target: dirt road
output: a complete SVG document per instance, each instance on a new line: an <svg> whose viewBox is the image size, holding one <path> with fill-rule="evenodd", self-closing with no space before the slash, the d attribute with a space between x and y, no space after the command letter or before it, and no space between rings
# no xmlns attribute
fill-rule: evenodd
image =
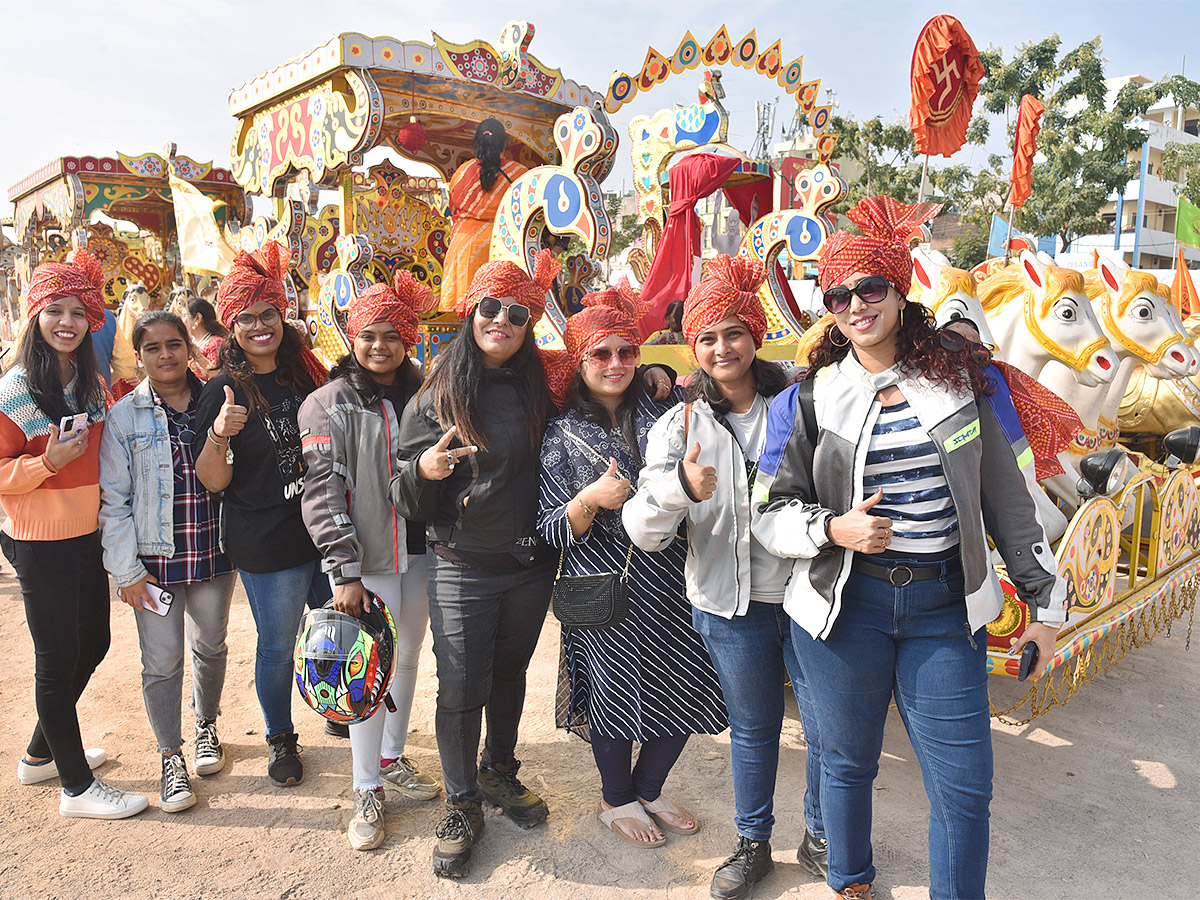
<svg viewBox="0 0 1200 900"><path fill-rule="evenodd" d="M727 736L693 738L667 785L667 794L690 807L705 825L695 837L673 837L661 851L630 848L602 829L594 817L599 783L587 745L554 729L551 715L558 642L558 627L549 619L531 670L522 734L523 777L548 800L552 815L546 827L529 832L491 816L469 877L460 882L438 881L430 873L429 854L440 806L388 797L388 841L370 854L350 851L343 833L353 810L348 743L323 735L319 718L294 703L306 769L305 783L295 789L273 789L266 780L261 718L253 692L253 623L241 589L235 596L222 732L230 762L222 773L195 781L200 803L184 814L163 814L158 808L159 763L140 695L137 641L132 612L117 601L112 606L113 645L80 704L85 745L106 747L110 759L100 772L115 785L151 795L151 810L123 823L69 820L57 816L58 785L19 786L14 771L33 722L32 650L10 566L0 576L0 647L9 663L8 677L0 681L0 898L280 898L525 898L529 900L590 900L594 898L705 898L712 871L729 853L734 839ZM1184 652L1186 626L1134 653L1063 708L1022 729L994 724L996 772L989 883L993 898L1180 898L1193 896L1200 872L1200 646ZM876 898L910 900L927 896L926 832L928 811L915 758L897 716L891 716L875 796ZM803 830L803 741L794 717L786 725L777 793L773 875L756 889L755 898L828 898L832 893L795 863L795 849ZM407 753L429 770L438 767L433 728L434 666L427 639Z"/></svg>

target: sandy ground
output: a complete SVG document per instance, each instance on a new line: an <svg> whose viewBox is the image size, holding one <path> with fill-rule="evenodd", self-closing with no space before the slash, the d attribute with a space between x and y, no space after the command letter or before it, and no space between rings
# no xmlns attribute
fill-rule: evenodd
<svg viewBox="0 0 1200 900"><path fill-rule="evenodd" d="M696 837L673 837L661 851L632 848L601 828L594 816L600 785L586 744L553 728L551 715L559 630L549 619L532 666L520 750L524 778L547 799L552 814L547 826L526 832L499 816L490 817L469 878L457 882L434 879L428 860L440 802L422 804L389 795L386 807L389 835L383 847L367 854L350 851L343 833L353 811L348 743L323 735L321 719L294 703L307 773L301 787L277 790L266 779L262 722L253 691L253 623L241 589L234 597L224 715L219 722L230 762L222 773L195 781L200 803L185 813L165 814L158 809L159 764L138 687L140 666L132 611L117 601L112 606L113 644L79 705L86 746L106 747L110 761L100 771L113 785L151 795L151 809L131 820L112 822L61 819L57 814L58 783L19 786L14 771L33 722L32 650L10 565L0 575L0 647L14 664L0 690L0 898L50 897L229 898L501 898L706 898L709 879L734 842L727 736L693 738L667 785L667 794L690 807L705 825ZM1185 652L1186 623L1125 660L1062 708L1023 728L994 724L996 776L989 886L993 898L1168 898L1192 896L1200 873L1200 647ZM876 897L903 900L927 896L926 832L928 811L915 758L897 715L891 715L875 796ZM755 898L827 898L832 893L794 861L803 828L802 799L805 748L797 721L790 717L785 727L776 802L775 873L756 888ZM407 752L424 768L438 769L433 727L434 667L427 639ZM1015 682L995 685L997 703L1014 694Z"/></svg>

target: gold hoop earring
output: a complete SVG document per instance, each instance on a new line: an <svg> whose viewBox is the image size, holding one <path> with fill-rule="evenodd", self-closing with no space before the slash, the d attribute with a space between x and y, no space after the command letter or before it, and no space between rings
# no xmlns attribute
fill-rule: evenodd
<svg viewBox="0 0 1200 900"><path fill-rule="evenodd" d="M832 345L836 347L844 347L850 344L849 339L837 329L831 325L826 332L826 336ZM841 342L836 341L834 335L839 335L843 337L843 341Z"/></svg>
<svg viewBox="0 0 1200 900"><path fill-rule="evenodd" d="M905 307L901 306L899 313L899 322L898 327L902 328L904 323L904 313Z"/></svg>

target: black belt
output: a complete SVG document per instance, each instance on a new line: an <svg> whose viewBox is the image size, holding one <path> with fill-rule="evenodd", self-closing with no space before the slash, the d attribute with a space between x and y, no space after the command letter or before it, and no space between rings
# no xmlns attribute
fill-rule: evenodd
<svg viewBox="0 0 1200 900"><path fill-rule="evenodd" d="M897 587L905 586L914 581L930 580L941 577L946 567L944 563L920 566L901 564L891 566L879 565L866 560L862 555L856 553L852 565L853 570L884 580Z"/></svg>

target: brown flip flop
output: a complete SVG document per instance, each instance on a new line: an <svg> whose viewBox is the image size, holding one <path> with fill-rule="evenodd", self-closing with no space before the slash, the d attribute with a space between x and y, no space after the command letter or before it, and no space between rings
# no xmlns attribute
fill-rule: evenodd
<svg viewBox="0 0 1200 900"><path fill-rule="evenodd" d="M623 831L615 824L618 819L631 818L651 827L655 825L647 814L641 803L636 801L606 810L601 803L597 815L599 821L624 841L640 848L657 848L662 846L667 842L664 836L655 841L641 841L629 835Z"/></svg>
<svg viewBox="0 0 1200 900"><path fill-rule="evenodd" d="M700 829L700 824L694 815L684 808L660 795L655 801L645 801L639 799L639 803L661 829L678 835L691 835L697 833ZM662 813L669 813L684 819L691 819L693 824L689 829L672 824L663 817Z"/></svg>

